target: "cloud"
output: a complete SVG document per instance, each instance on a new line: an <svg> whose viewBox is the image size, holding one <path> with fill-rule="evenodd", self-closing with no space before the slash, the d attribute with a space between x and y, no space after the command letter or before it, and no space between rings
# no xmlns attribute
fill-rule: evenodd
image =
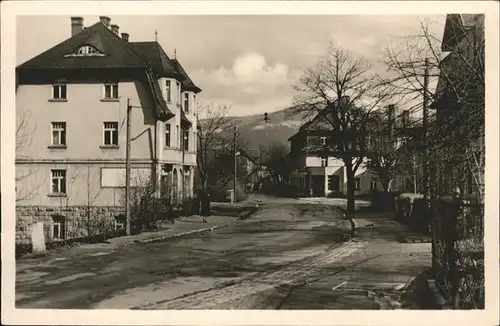
<svg viewBox="0 0 500 326"><path fill-rule="evenodd" d="M263 87L270 88L275 88L285 84L288 85L291 83L289 70L288 66L278 61L273 65L268 65L265 57L259 53L255 52L248 52L235 58L231 68L221 67L219 69L209 72L214 78L212 80L222 86L229 86L240 87L250 93L258 93Z"/></svg>

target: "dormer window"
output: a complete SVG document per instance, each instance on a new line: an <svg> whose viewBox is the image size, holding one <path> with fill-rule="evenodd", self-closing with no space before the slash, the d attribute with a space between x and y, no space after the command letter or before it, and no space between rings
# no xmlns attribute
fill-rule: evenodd
<svg viewBox="0 0 500 326"><path fill-rule="evenodd" d="M89 45L85 45L78 48L76 52L72 54L66 55L66 57L83 56L102 56L106 55L102 53L94 47Z"/></svg>
<svg viewBox="0 0 500 326"><path fill-rule="evenodd" d="M99 53L96 49L90 46L84 46L80 48L79 48L77 52L77 54L82 55L88 55L95 54Z"/></svg>

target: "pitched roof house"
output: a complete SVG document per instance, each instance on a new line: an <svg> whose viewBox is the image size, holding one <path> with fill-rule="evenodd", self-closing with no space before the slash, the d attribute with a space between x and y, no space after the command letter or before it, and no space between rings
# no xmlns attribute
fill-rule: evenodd
<svg viewBox="0 0 500 326"><path fill-rule="evenodd" d="M119 26L110 24L111 18L102 15L99 21L88 27L83 27L83 17L71 17L68 28L71 33L69 38L16 67L16 104L18 127L16 138L22 139L16 149L16 173L20 176L17 181L18 221L46 222L47 239L57 240L83 235L80 210L86 206L88 216L96 213L95 219L111 218L123 210L124 174L126 146L126 116L130 112L132 184L135 188L150 187L157 196L166 196L177 202L183 197L192 195L193 173L196 166L196 117L197 94L202 91L191 79L177 58L170 59L158 42L131 42L129 33L119 33ZM35 206L44 212L35 218L28 213ZM19 238L28 241L24 234ZM65 221L61 225L61 215Z"/></svg>
<svg viewBox="0 0 500 326"><path fill-rule="evenodd" d="M438 141L435 149L440 163L438 170L446 171L435 181L439 194L446 194L455 191L456 187L460 188L463 194L467 196L474 196L479 194L484 186L484 148L485 88L485 53L484 14L448 14L446 20L441 49L447 55L440 63L441 72L435 94L436 100L431 106L436 109L436 133L435 137Z"/></svg>

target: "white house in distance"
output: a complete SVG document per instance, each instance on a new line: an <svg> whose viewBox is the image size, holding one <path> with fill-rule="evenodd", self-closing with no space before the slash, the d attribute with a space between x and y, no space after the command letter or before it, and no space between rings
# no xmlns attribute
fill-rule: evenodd
<svg viewBox="0 0 500 326"><path fill-rule="evenodd" d="M299 188L303 195L316 197L329 196L341 196L347 194L347 174L343 161L324 151L321 145L326 144L328 134L316 127L320 117L316 116L301 126L298 132L289 138L291 150L288 158L293 168L289 176L290 182ZM406 134L411 135L419 131L419 125L421 121L421 111L413 111L397 108L393 105L389 105L387 109L388 118L394 131L394 150L398 150L404 141ZM366 168L361 164L355 174L355 195L363 195L384 189L376 173ZM412 192L416 189L413 176L397 173L390 184L390 190ZM421 169L418 161L416 169Z"/></svg>
<svg viewBox="0 0 500 326"><path fill-rule="evenodd" d="M298 187L303 195L315 197L340 196L347 194L347 174L344 164L341 160L322 150L316 149L327 143L327 134L323 131L318 130L317 124L321 121L318 115L301 126L298 132L289 138L291 150L289 156L293 169L288 178L292 184ZM367 194L378 189L382 189L380 182L375 174L360 165L355 174L355 195Z"/></svg>
<svg viewBox="0 0 500 326"><path fill-rule="evenodd" d="M149 183L157 196L168 196L177 202L184 196L193 196L193 173L196 166L196 118L197 94L202 91L192 81L176 58L170 59L158 42L131 42L127 33L119 33L119 26L110 24L110 17L101 16L99 21L88 27L83 27L83 17L73 17L67 21L69 38L22 64L16 68L16 105L17 119L16 150L17 242L29 243L29 231L32 224L43 220L48 238L55 241L87 235L93 219L104 219L112 225L115 216L124 210L124 184L126 148L126 108L131 105L131 181L133 188Z"/></svg>

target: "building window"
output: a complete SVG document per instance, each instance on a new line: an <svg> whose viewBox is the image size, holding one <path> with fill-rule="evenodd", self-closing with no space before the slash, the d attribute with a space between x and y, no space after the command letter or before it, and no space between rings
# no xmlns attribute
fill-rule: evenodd
<svg viewBox="0 0 500 326"><path fill-rule="evenodd" d="M115 226L114 224L115 231L119 231L125 229L126 219L125 215L117 215L119 216L115 216Z"/></svg>
<svg viewBox="0 0 500 326"><path fill-rule="evenodd" d="M165 124L165 145L166 147L170 147L171 145L171 125L169 124Z"/></svg>
<svg viewBox="0 0 500 326"><path fill-rule="evenodd" d="M356 191L360 191L361 189L361 182L360 178L355 178L354 181L354 190Z"/></svg>
<svg viewBox="0 0 500 326"><path fill-rule="evenodd" d="M375 191L373 190L377 190L377 178L372 178L370 182L370 190Z"/></svg>
<svg viewBox="0 0 500 326"><path fill-rule="evenodd" d="M169 103L171 102L171 82L170 80L166 80L165 90L166 94L166 102Z"/></svg>
<svg viewBox="0 0 500 326"><path fill-rule="evenodd" d="M118 146L118 122L104 122L104 145L107 146Z"/></svg>
<svg viewBox="0 0 500 326"><path fill-rule="evenodd" d="M179 126L176 126L176 132L177 144L177 148L181 148L181 135L180 131Z"/></svg>
<svg viewBox="0 0 500 326"><path fill-rule="evenodd" d="M189 95L190 94L186 93L184 95L184 108L185 112L189 112Z"/></svg>
<svg viewBox="0 0 500 326"><path fill-rule="evenodd" d="M189 149L189 131L185 130L183 132L183 149L184 151L188 151Z"/></svg>
<svg viewBox="0 0 500 326"><path fill-rule="evenodd" d="M320 138L320 144L322 145L326 145L326 138L327 137L323 136L321 137Z"/></svg>
<svg viewBox="0 0 500 326"><path fill-rule="evenodd" d="M408 127L409 125L409 110L403 110L402 115L402 126L404 127Z"/></svg>
<svg viewBox="0 0 500 326"><path fill-rule="evenodd" d="M52 122L52 145L57 146L65 146L66 144L66 123L64 122Z"/></svg>
<svg viewBox="0 0 500 326"><path fill-rule="evenodd" d="M329 175L328 178L328 189L333 192L339 192L340 186L340 177L337 175Z"/></svg>
<svg viewBox="0 0 500 326"><path fill-rule="evenodd" d="M118 83L108 83L104 84L104 98L107 99L118 99Z"/></svg>
<svg viewBox="0 0 500 326"><path fill-rule="evenodd" d="M54 215L56 216L52 216L52 239L55 240L64 240L66 236L66 224L65 217L60 215Z"/></svg>
<svg viewBox="0 0 500 326"><path fill-rule="evenodd" d="M64 170L52 170L52 193L55 194L66 194L66 171Z"/></svg>
<svg viewBox="0 0 500 326"><path fill-rule="evenodd" d="M55 84L57 85L53 85L53 93L52 95L53 99L67 99L67 86L64 84Z"/></svg>
<svg viewBox="0 0 500 326"><path fill-rule="evenodd" d="M321 157L321 167L327 167L328 165L328 158L326 157Z"/></svg>
<svg viewBox="0 0 500 326"><path fill-rule="evenodd" d="M178 100L177 105L179 105L180 107L181 103L180 104L181 100L181 86L180 82L176 82L177 88L178 92L177 90Z"/></svg>

